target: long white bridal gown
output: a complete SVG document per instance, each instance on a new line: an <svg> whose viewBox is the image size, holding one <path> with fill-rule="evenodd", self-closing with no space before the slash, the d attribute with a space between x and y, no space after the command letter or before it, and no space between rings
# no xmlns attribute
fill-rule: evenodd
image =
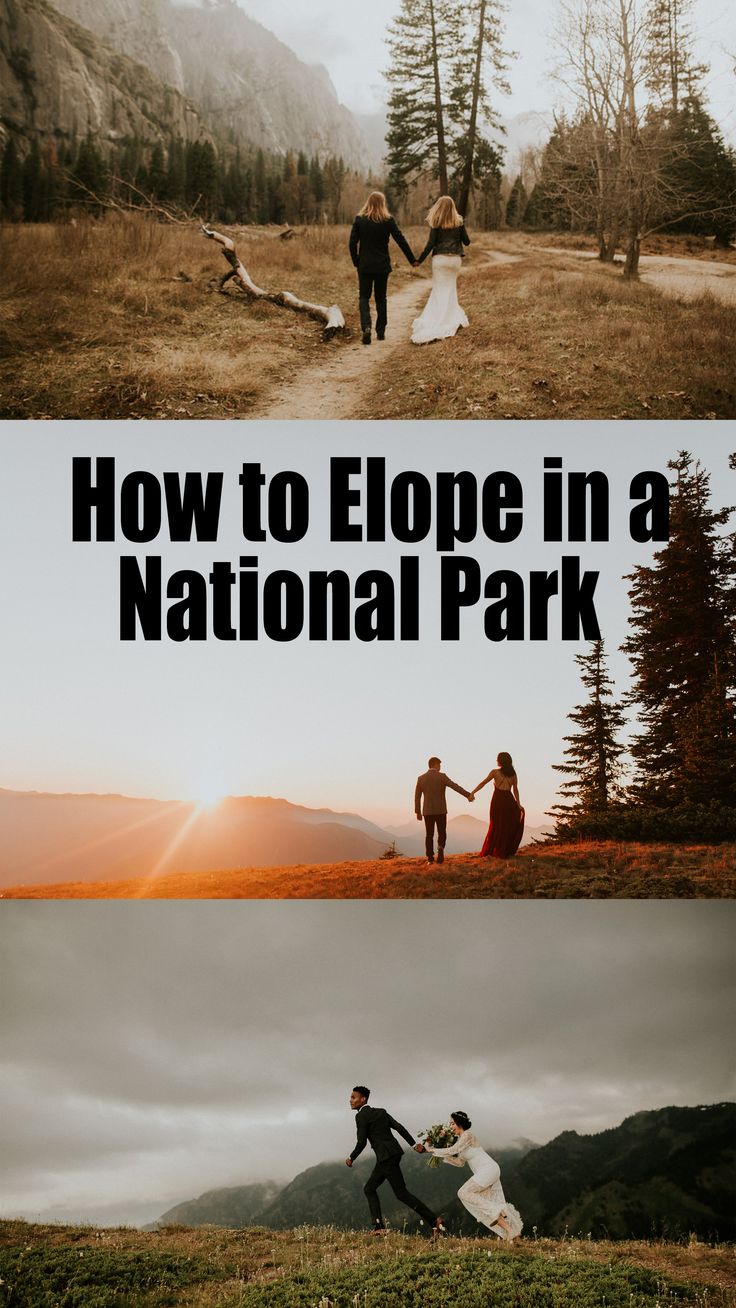
<svg viewBox="0 0 736 1308"><path fill-rule="evenodd" d="M430 296L420 316L414 320L411 339L413 343L420 344L454 336L459 328L468 326L468 318L458 301L457 292L457 279L462 263L461 255L435 254L432 258L432 287Z"/></svg>
<svg viewBox="0 0 736 1308"><path fill-rule="evenodd" d="M500 1167L481 1146L475 1136L469 1131L465 1131L452 1146L445 1148L431 1148L427 1145L427 1150L453 1166L464 1166L466 1162L474 1175L459 1188L458 1197L472 1216L504 1240L510 1241L521 1233L523 1222L517 1209L506 1201L500 1181ZM508 1231L496 1224L498 1217L502 1215L508 1227Z"/></svg>

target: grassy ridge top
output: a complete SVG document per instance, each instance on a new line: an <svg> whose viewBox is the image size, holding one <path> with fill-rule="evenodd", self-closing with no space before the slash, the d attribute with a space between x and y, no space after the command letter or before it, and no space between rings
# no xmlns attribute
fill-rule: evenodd
<svg viewBox="0 0 736 1308"><path fill-rule="evenodd" d="M702 1308L731 1308L736 1302L736 1262L731 1248L639 1242L609 1243L574 1240L521 1239L510 1250L494 1239L465 1240L451 1237L435 1244L422 1237L391 1233L385 1239L323 1227L274 1232L259 1228L236 1231L171 1227L150 1234L134 1230L32 1225L21 1221L0 1223L0 1304L21 1308L160 1308L171 1305L230 1308L432 1308L451 1305L455 1308L601 1308L660 1308L674 1303Z"/></svg>
<svg viewBox="0 0 736 1308"><path fill-rule="evenodd" d="M424 860L416 858L257 868L175 874L124 881L79 882L7 888L0 893L0 898L152 898L156 899L281 898L335 899L600 898L736 898L736 844L713 846L594 842L573 845L533 845L524 847L515 858L503 860L480 859L469 855L450 855L443 865L428 866Z"/></svg>

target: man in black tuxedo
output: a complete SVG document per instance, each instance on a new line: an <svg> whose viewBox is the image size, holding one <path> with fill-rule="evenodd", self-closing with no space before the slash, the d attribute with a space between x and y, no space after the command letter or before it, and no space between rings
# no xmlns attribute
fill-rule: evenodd
<svg viewBox="0 0 736 1308"><path fill-rule="evenodd" d="M350 1107L356 1112L357 1144L345 1162L349 1168L369 1142L376 1156L376 1164L364 1188L372 1219L374 1232L378 1234L386 1231L377 1191L384 1181L388 1181L397 1199L412 1209L437 1233L444 1233L445 1228L440 1218L407 1190L401 1170L402 1149L392 1132L397 1131L418 1153L426 1152L423 1146L417 1143L405 1127L392 1118L385 1109L370 1107L367 1102L371 1091L366 1086L355 1086L350 1096Z"/></svg>

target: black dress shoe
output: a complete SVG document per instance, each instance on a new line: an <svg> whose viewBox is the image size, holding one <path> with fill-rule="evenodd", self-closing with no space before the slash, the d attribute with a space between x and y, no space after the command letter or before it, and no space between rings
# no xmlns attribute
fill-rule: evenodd
<svg viewBox="0 0 736 1308"><path fill-rule="evenodd" d="M376 336L377 336L377 340L381 341L385 340L385 331L377 331Z"/></svg>
<svg viewBox="0 0 736 1308"><path fill-rule="evenodd" d="M371 345L371 329L365 329L362 334L362 341L363 345Z"/></svg>
<svg viewBox="0 0 736 1308"><path fill-rule="evenodd" d="M444 862L444 850L439 848L437 855L437 861L440 865Z"/></svg>

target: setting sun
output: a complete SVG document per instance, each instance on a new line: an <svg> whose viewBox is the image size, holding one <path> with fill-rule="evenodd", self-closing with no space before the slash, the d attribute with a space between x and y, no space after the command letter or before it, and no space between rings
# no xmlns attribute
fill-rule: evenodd
<svg viewBox="0 0 736 1308"><path fill-rule="evenodd" d="M197 811L211 810L217 807L226 797L221 789L203 787L199 791L193 798Z"/></svg>

